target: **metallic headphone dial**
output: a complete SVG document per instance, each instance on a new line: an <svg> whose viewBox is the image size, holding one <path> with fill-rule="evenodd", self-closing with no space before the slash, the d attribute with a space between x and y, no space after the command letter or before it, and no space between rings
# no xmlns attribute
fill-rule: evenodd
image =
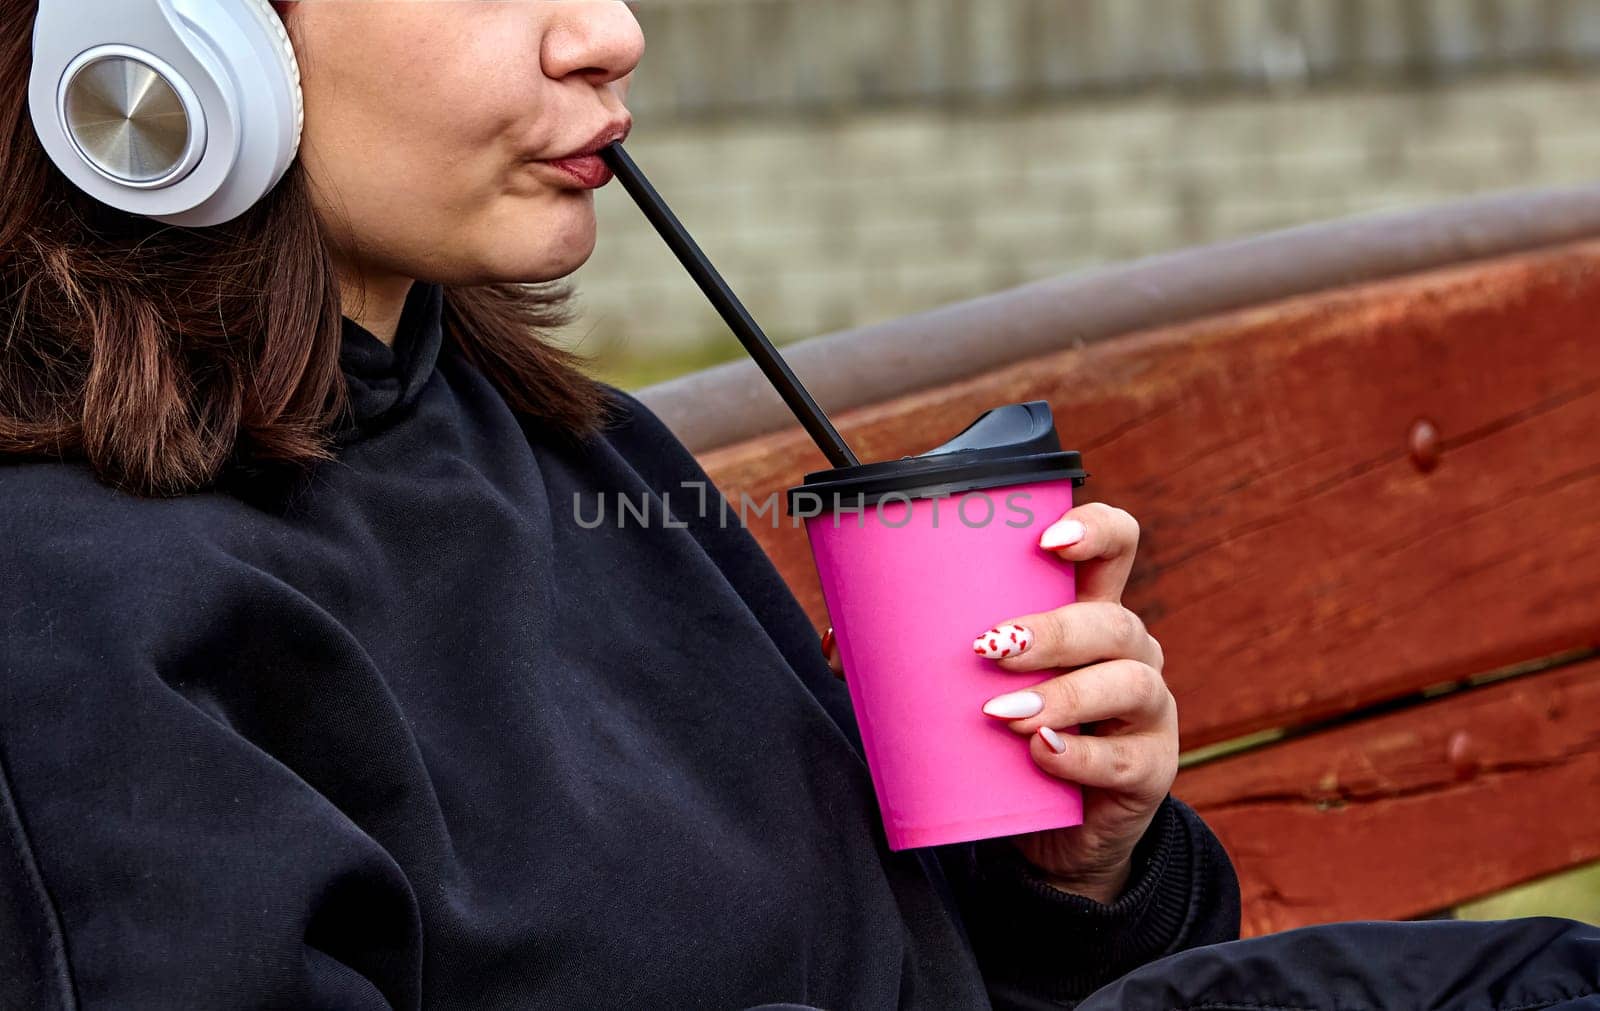
<svg viewBox="0 0 1600 1011"><path fill-rule="evenodd" d="M189 167L194 130L187 107L172 83L154 65L131 56L107 54L84 63L64 86L64 108L67 131L81 154L99 171L116 180L138 186L160 185Z"/></svg>

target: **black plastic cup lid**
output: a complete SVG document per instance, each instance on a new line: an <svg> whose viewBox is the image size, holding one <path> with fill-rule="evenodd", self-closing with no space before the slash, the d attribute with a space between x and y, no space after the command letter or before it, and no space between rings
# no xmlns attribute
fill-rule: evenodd
<svg viewBox="0 0 1600 1011"><path fill-rule="evenodd" d="M931 498L996 487L1054 480L1069 480L1080 487L1087 477L1079 452L1062 450L1048 402L1037 400L990 409L982 414L953 439L925 453L894 460L807 473L802 484L787 490L786 503L790 515L813 516L842 508L857 509L889 497L897 499ZM809 509L796 508L802 496Z"/></svg>

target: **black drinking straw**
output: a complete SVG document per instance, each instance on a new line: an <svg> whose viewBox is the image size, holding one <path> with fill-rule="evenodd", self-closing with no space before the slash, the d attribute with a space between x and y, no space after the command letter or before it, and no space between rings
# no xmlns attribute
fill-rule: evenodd
<svg viewBox="0 0 1600 1011"><path fill-rule="evenodd" d="M610 144L599 153L692 277L834 467L856 466L857 458L777 350L683 226L619 143Z"/></svg>

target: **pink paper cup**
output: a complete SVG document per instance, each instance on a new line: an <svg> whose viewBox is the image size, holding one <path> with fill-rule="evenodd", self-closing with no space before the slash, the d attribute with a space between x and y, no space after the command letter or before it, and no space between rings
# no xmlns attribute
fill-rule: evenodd
<svg viewBox="0 0 1600 1011"><path fill-rule="evenodd" d="M848 683L889 846L894 850L975 840L1082 824L1082 790L1043 771L1031 759L1028 740L981 711L986 700L1048 678L1048 672L1012 673L973 652L973 637L1008 618L1055 608L1075 600L1074 567L1037 545L1042 531L1072 507L1074 487L1085 479L1078 454L1061 452L1047 404L1037 401L990 410L954 440L919 457L808 474L805 484L790 490L790 512L804 521Z"/></svg>

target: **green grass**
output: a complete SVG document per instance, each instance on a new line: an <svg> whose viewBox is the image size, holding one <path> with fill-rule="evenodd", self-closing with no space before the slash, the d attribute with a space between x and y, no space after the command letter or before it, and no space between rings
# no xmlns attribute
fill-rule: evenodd
<svg viewBox="0 0 1600 1011"><path fill-rule="evenodd" d="M1501 919L1541 915L1556 916L1600 924L1600 863L1576 870L1548 877L1460 907L1457 911L1458 918L1469 920Z"/></svg>

